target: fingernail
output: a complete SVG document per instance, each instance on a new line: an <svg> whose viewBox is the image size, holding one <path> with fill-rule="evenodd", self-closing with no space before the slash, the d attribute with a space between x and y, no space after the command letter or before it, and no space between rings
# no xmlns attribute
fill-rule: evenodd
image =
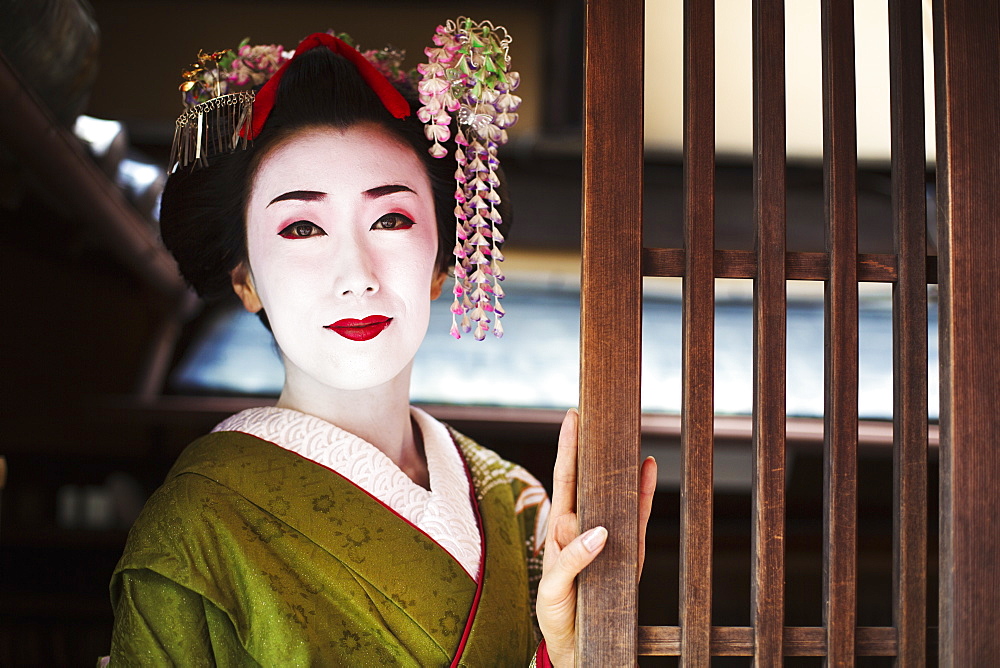
<svg viewBox="0 0 1000 668"><path fill-rule="evenodd" d="M606 540L608 533L604 527L595 527L584 534L582 541L584 546L589 552L593 552L602 546Z"/></svg>

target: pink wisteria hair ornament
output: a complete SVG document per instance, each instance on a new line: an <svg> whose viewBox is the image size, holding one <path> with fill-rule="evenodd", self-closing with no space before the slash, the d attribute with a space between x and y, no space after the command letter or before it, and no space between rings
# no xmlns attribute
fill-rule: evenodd
<svg viewBox="0 0 1000 668"><path fill-rule="evenodd" d="M432 45L423 50L429 60L408 73L402 69L404 53L393 48L360 51L347 34L316 33L307 37L291 52L278 45L252 45L246 39L235 49L197 55L199 61L183 72L182 92L186 109L176 121L169 169L205 166L211 157L246 147L260 132L272 108L278 84L288 63L311 48L326 47L348 59L394 118L410 116L410 106L392 83L408 83L417 89L421 105L417 113L430 145L427 151L435 158L446 158L449 152L442 144L455 135L455 255L451 335L459 339L464 331L482 341L491 329L496 337L503 337L502 242L497 149L508 141L507 131L517 120L519 74L510 69L509 47L512 39L504 28L462 17L437 26Z"/></svg>

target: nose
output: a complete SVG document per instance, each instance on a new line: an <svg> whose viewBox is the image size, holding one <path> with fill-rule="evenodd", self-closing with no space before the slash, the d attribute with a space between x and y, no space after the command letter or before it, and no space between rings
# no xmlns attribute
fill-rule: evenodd
<svg viewBox="0 0 1000 668"><path fill-rule="evenodd" d="M351 234L351 237L342 240L340 251L337 255L335 271L335 289L340 295L357 297L377 293L379 289L376 268L376 258L363 239Z"/></svg>

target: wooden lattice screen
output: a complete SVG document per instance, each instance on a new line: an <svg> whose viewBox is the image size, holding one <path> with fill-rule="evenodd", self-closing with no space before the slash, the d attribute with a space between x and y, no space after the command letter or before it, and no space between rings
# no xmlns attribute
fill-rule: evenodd
<svg viewBox="0 0 1000 668"><path fill-rule="evenodd" d="M715 101L713 0L684 1L684 249L642 247L643 117L642 0L591 0L587 2L579 513L582 528L604 523L613 540L579 581L578 663L599 666L632 666L637 654L679 655L683 665L707 666L716 655L754 656L756 665L779 666L785 656L823 656L830 665L853 665L855 655L896 656L898 666L924 666L927 649L927 282L937 282L937 259L926 254L921 0L888 0L890 21L892 204L895 254L858 254L857 221L854 20L852 0L822 0L822 41L826 253L785 252L785 36L783 0L753 0L754 180L755 252L714 248ZM997 11L995 2L938 0L935 6L935 58L938 95L938 213L942 252L941 611L939 643L942 665L984 665L981 657L999 656L996 609L1000 609L999 493L997 395L998 322L997 279L998 102ZM683 391L679 626L636 627L636 503L640 434L641 276L683 276ZM754 334L752 596L751 627L712 627L714 281L721 277L754 279ZM823 626L785 627L785 292L788 279L825 280L825 356ZM858 281L893 283L894 447L893 626L861 629L856 623L858 372ZM992 295L991 307L976 311L974 293L985 283Z"/></svg>

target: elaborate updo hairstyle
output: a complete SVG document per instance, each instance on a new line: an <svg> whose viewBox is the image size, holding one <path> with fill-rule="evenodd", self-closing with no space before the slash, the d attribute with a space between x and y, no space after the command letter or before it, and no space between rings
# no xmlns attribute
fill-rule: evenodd
<svg viewBox="0 0 1000 668"><path fill-rule="evenodd" d="M420 107L415 89L406 83L393 83L411 106L411 115L404 119L393 118L350 61L322 46L308 51L291 62L282 77L273 108L260 134L246 150L239 149L212 157L207 167L181 167L169 176L162 196L160 220L162 240L177 260L181 273L198 294L209 301L233 294L230 272L247 259L245 215L253 175L270 150L301 129L318 126L346 129L359 123L377 123L412 148L427 170L434 195L438 234L437 267L444 272L452 266L455 231L455 161L452 157L456 148L453 139L445 144L450 155L437 160L428 154L429 143L415 111ZM502 201L498 207L505 223L501 229L505 235L510 222L510 211L503 172L498 173L502 186L497 189Z"/></svg>

